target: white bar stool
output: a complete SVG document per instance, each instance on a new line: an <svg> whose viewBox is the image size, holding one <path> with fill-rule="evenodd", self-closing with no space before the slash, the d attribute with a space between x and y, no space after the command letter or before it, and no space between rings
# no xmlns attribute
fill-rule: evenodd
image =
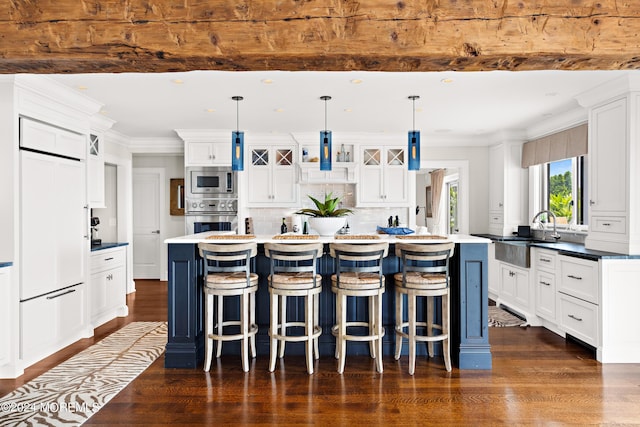
<svg viewBox="0 0 640 427"><path fill-rule="evenodd" d="M285 342L306 342L306 362L308 374L314 374L313 358L319 359L318 337L322 334L319 324L319 298L322 288L322 277L317 273L317 259L323 255L323 243L300 244L294 243L264 243L265 253L270 260L269 288L271 309L269 334L270 338L270 359L269 372L275 371L276 357L284 358ZM303 297L305 301L304 321L287 321L287 297ZM304 327L304 334L298 335L287 335L287 329L291 327ZM278 343L280 346L278 355Z"/></svg>
<svg viewBox="0 0 640 427"><path fill-rule="evenodd" d="M402 272L394 274L396 301L396 324L395 328L396 338L395 359L399 360L401 353L403 338L407 338L409 345L409 374L413 375L415 370L416 348L416 342L428 342L428 354L434 357L433 342L442 341L444 361L446 370L451 371L449 322L450 324L449 259L453 255L455 244L451 243L424 244L420 243L396 243L395 249L396 255L401 261ZM417 321L416 305L417 297L426 297L427 301L424 321ZM441 297L441 324L434 323L434 299L437 295ZM407 322L403 318L403 305L404 295L407 300ZM423 336L417 334L417 327L426 328L426 332ZM440 330L440 334L434 335L433 329Z"/></svg>
<svg viewBox="0 0 640 427"><path fill-rule="evenodd" d="M241 352L243 372L249 372L249 361L248 354L250 345L252 358L256 357L255 335L258 330L255 319L255 296L258 286L258 275L250 272L250 260L257 255L257 243L226 244L199 243L198 246L201 257L205 260L204 291L206 297L205 312L205 349L206 357L204 370L208 372L211 366L213 350L213 340L217 341L216 358L220 357L223 341L241 340ZM240 298L240 320L224 320L223 303L224 297L236 296ZM240 333L224 334L224 328L229 326L240 326ZM215 326L213 316L214 298L217 298L217 318Z"/></svg>
<svg viewBox="0 0 640 427"><path fill-rule="evenodd" d="M376 368L379 373L383 373L382 352L382 339L385 333L382 324L382 296L385 291L385 278L382 271L382 260L388 253L388 242L366 244L336 243L330 243L330 255L336 259L336 274L331 276L332 286L332 292L336 294L336 324L332 329L332 333L336 338L336 357L338 361L337 373L343 373L346 359L346 341L370 341L370 356L376 360ZM368 298L368 321L356 320L347 322L347 296ZM348 328L363 327L368 328L368 334L358 335L348 333Z"/></svg>

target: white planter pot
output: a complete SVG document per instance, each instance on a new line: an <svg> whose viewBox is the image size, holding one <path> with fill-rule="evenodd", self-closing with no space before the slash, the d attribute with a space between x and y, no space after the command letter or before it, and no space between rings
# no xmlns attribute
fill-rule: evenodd
<svg viewBox="0 0 640 427"><path fill-rule="evenodd" d="M320 236L332 236L345 225L346 217L310 217L309 220L310 227L317 232Z"/></svg>

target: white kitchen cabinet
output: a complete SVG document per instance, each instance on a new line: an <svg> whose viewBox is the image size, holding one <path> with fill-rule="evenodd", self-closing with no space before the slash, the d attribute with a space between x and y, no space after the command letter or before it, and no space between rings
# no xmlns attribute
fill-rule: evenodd
<svg viewBox="0 0 640 427"><path fill-rule="evenodd" d="M86 327L86 310L85 285L84 283L20 303L20 357L26 367L74 342L83 337L83 332Z"/></svg>
<svg viewBox="0 0 640 427"><path fill-rule="evenodd" d="M589 235L584 244L588 248L625 253L638 253L640 246L638 242L634 244L631 238L637 232L635 222L630 220L630 206L636 206L640 201L640 196L637 191L630 191L640 179L637 164L638 154L630 134L636 130L640 108L640 95L634 94L605 103L590 110L589 131Z"/></svg>
<svg viewBox="0 0 640 427"><path fill-rule="evenodd" d="M298 186L296 181L295 150L295 145L285 145L272 146L262 145L251 145L247 147L250 163L247 168L248 176L248 186L247 207L295 207L298 203Z"/></svg>
<svg viewBox="0 0 640 427"><path fill-rule="evenodd" d="M529 270L524 268L517 267L507 263L500 263L499 269L500 273L500 303L523 315L527 315L529 312L530 297L529 274Z"/></svg>
<svg viewBox="0 0 640 427"><path fill-rule="evenodd" d="M586 301L595 304L599 304L599 276L600 278L598 263L595 261L561 255L559 255L561 278L558 291Z"/></svg>
<svg viewBox="0 0 640 427"><path fill-rule="evenodd" d="M185 142L185 166L231 166L232 149L231 144L231 135L229 135L229 142Z"/></svg>
<svg viewBox="0 0 640 427"><path fill-rule="evenodd" d="M489 152L489 233L499 235L509 235L516 230L518 225L528 224L528 171L521 167L522 142L507 141L490 147Z"/></svg>
<svg viewBox="0 0 640 427"><path fill-rule="evenodd" d="M103 250L93 251L91 255L91 271L89 293L91 312L90 311L91 325L95 328L112 319L118 316L126 316L128 312L126 305L126 247L122 246Z"/></svg>
<svg viewBox="0 0 640 427"><path fill-rule="evenodd" d="M535 314L552 322L556 322L556 316L557 312L556 307L557 294L556 279L556 262L557 252L545 250L538 248L531 248L531 255L535 272L533 285L535 290Z"/></svg>
<svg viewBox="0 0 640 427"><path fill-rule="evenodd" d="M406 153L404 148L393 146L362 146L361 151L359 170L358 195L357 206L369 206L373 207L389 205L400 206L408 203L408 175Z"/></svg>
<svg viewBox="0 0 640 427"><path fill-rule="evenodd" d="M13 330L13 323L11 318L12 306L10 287L10 267L0 267L0 325L2 325L0 328L0 366L10 363L12 359L11 354L11 350L13 347L11 344L11 334Z"/></svg>

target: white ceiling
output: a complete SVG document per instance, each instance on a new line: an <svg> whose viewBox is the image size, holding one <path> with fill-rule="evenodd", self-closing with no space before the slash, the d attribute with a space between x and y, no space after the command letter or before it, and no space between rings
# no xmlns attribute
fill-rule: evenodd
<svg viewBox="0 0 640 427"><path fill-rule="evenodd" d="M278 133L315 132L324 129L324 102L319 99L323 95L333 96L327 104L328 129L338 132L369 132L404 133L412 128L412 105L408 95L419 95L420 99L416 101L415 128L422 131L423 144L431 138L467 139L504 130L522 130L534 124L577 108L576 95L621 75L624 71L438 72L403 73L381 72L286 72L280 71L246 72L194 71L193 72L54 75L50 77L104 104L102 114L116 121L113 129L131 138L176 138L175 129L218 129L231 130L236 128L236 103L230 97L240 95L245 98L239 105L239 128L248 132Z"/></svg>

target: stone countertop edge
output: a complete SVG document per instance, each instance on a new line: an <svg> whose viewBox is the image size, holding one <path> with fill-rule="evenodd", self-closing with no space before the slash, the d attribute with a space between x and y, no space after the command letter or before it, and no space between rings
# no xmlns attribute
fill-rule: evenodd
<svg viewBox="0 0 640 427"><path fill-rule="evenodd" d="M584 244L572 242L564 242L561 240L557 242L539 242L533 241L529 243L529 247L535 247L549 250L553 250L565 255L592 260L605 259L640 259L640 255L630 255L589 249L585 248ZM505 242L514 241L527 241L527 238L518 238L515 236L503 236L487 234L478 234L474 236L486 238L495 241Z"/></svg>
<svg viewBox="0 0 640 427"><path fill-rule="evenodd" d="M448 235L446 239L410 239L406 238L400 239L393 235L387 235L379 234L379 239L337 239L332 236L321 236L317 239L292 239L288 240L278 239L273 239L274 235L258 235L253 239L240 239L236 238L228 239L221 238L213 239L206 239L209 235L218 233L212 232L205 232L196 234L188 235L166 239L164 243L169 244L193 244L202 242L215 243L240 243L254 241L261 244L269 242L298 244L315 242L326 243L338 242L343 243L371 243L386 242L393 243L400 242L423 243L437 243L447 241L451 241L455 243L492 243L489 238L458 234Z"/></svg>
<svg viewBox="0 0 640 427"><path fill-rule="evenodd" d="M11 262L0 262L0 268L9 267L13 265L13 263Z"/></svg>
<svg viewBox="0 0 640 427"><path fill-rule="evenodd" d="M122 246L126 246L130 243L126 242L107 242L99 245L92 245L91 248L91 252L93 252Z"/></svg>

